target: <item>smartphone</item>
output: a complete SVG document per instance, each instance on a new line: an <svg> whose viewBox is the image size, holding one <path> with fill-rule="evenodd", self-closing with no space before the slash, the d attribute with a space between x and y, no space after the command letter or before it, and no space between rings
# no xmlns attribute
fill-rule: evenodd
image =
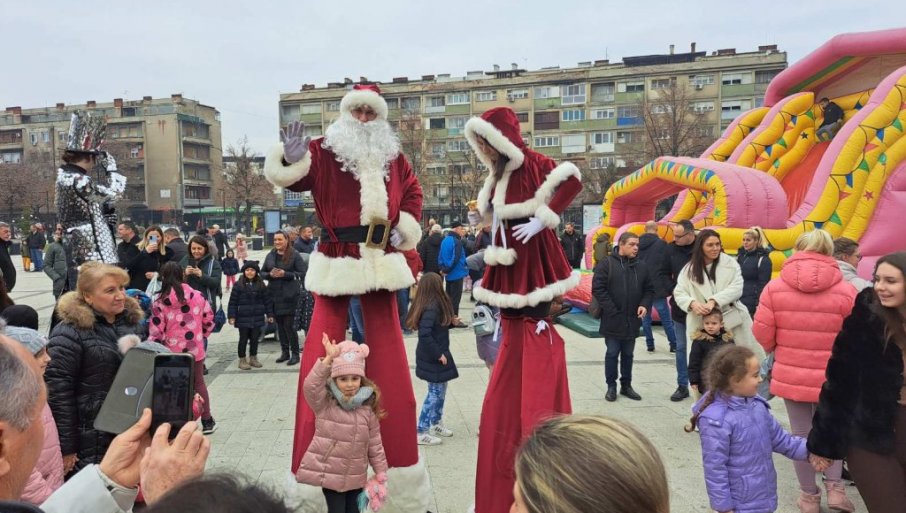
<svg viewBox="0 0 906 513"><path fill-rule="evenodd" d="M184 353L180 354L156 354L154 365L152 395L152 434L163 423L171 424L170 438L174 438L184 424L192 419L192 406L194 395L194 358L191 354Z"/></svg>
<svg viewBox="0 0 906 513"><path fill-rule="evenodd" d="M158 236L155 234L153 234L149 236L149 241L152 243L158 243Z"/></svg>

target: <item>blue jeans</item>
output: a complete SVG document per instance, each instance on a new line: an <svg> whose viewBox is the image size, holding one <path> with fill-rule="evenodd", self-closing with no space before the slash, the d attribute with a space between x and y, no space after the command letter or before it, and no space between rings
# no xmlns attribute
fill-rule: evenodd
<svg viewBox="0 0 906 513"><path fill-rule="evenodd" d="M360 299L358 296L351 296L349 304L349 322L352 334L352 339L359 344L365 343L365 328L364 321Z"/></svg>
<svg viewBox="0 0 906 513"><path fill-rule="evenodd" d="M606 351L605 358L605 379L608 387L615 386L617 379L618 359L619 361L619 379L622 385L627 385L631 384L632 378L632 368L634 357L634 349L636 341L634 337L625 339L617 338L605 338Z"/></svg>
<svg viewBox="0 0 906 513"><path fill-rule="evenodd" d="M43 259L43 251L38 248L30 248L29 250L31 259L34 267L34 271L42 271L44 266Z"/></svg>
<svg viewBox="0 0 906 513"><path fill-rule="evenodd" d="M660 320L668 339L669 345L673 348L676 344L676 338L674 334L674 324L672 320L666 298L662 298L653 300L652 309L656 309L659 314ZM650 349L654 349L654 340L652 330L652 313L650 310L642 320L642 328L645 335L647 347Z"/></svg>
<svg viewBox="0 0 906 513"><path fill-rule="evenodd" d="M401 330L408 331L408 329L405 325L407 314L408 316L409 302L409 288L405 288L397 291L397 298Z"/></svg>
<svg viewBox="0 0 906 513"><path fill-rule="evenodd" d="M676 349L675 356L677 375L677 382L679 386L688 386L689 382L688 373L686 325L673 321L674 330L676 342Z"/></svg>
<svg viewBox="0 0 906 513"><path fill-rule="evenodd" d="M420 434L426 433L430 427L441 423L447 387L447 382L442 383L428 383L428 392L419 417L417 428L417 432Z"/></svg>

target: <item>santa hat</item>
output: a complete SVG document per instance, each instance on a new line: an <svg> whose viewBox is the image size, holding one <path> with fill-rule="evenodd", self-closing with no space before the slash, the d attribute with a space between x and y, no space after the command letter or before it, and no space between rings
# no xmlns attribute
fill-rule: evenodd
<svg viewBox="0 0 906 513"><path fill-rule="evenodd" d="M364 344L358 344L352 341L344 341L338 344L340 355L333 359L331 369L331 378L349 375L365 376L365 360L369 353L369 347Z"/></svg>
<svg viewBox="0 0 906 513"><path fill-rule="evenodd" d="M382 98L380 88L374 84L356 84L351 91L346 94L341 100L340 109L343 112L350 112L360 106L368 106L372 108L376 114L378 118L386 120L388 115L388 107L386 101Z"/></svg>
<svg viewBox="0 0 906 513"><path fill-rule="evenodd" d="M509 161L505 169L509 171L516 169L523 164L525 144L522 138L519 121L513 110L507 107L496 107L485 112L479 117L474 117L467 122L464 129L465 135L474 152L486 167L493 170L493 163L480 150L478 146L478 137L483 138L496 150L507 157Z"/></svg>

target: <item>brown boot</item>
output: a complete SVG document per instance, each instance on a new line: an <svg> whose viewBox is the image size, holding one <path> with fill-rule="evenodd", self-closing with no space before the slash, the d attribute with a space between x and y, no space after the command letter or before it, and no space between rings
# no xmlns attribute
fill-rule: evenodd
<svg viewBox="0 0 906 513"><path fill-rule="evenodd" d="M256 355L251 355L248 360L251 367L257 368L261 368L263 366L262 365L259 361Z"/></svg>
<svg viewBox="0 0 906 513"><path fill-rule="evenodd" d="M826 481L825 485L827 493L827 499L828 507L832 510L841 511L849 513L854 512L856 508L850 499L846 496L844 484L840 481Z"/></svg>
<svg viewBox="0 0 906 513"><path fill-rule="evenodd" d="M797 504L801 513L820 513L821 496L820 492L814 495L801 491L799 499L797 500Z"/></svg>
<svg viewBox="0 0 906 513"><path fill-rule="evenodd" d="M239 362L238 366L240 370L250 370L252 366L250 366L247 358L242 356L239 360Z"/></svg>

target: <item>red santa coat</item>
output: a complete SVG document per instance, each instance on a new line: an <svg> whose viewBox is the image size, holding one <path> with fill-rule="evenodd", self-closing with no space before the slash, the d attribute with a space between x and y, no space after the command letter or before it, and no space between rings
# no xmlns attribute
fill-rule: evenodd
<svg viewBox="0 0 906 513"><path fill-rule="evenodd" d="M369 225L372 219L388 219L403 237L404 242L398 249L388 243L385 249L369 248L363 243L340 243L321 240L317 251L311 255L305 285L308 290L323 296L359 295L376 290L396 290L412 286L414 279L402 252L414 248L421 237L420 218L422 206L422 190L406 158L401 153L389 163L386 175L381 165L359 166L355 173L345 170L334 152L322 145L324 138L311 140L309 151L301 161L287 166L283 166L283 147L281 143L272 148L265 160L265 174L272 183L296 192L311 191L320 223L326 234L336 228Z"/></svg>
<svg viewBox="0 0 906 513"><path fill-rule="evenodd" d="M511 109L502 107L489 110L479 118L473 118L466 124L465 134L474 151L489 169L494 169L493 163L478 149L477 140L480 136L509 160L500 179L495 179L493 172L486 179L478 197L478 208L487 223L492 223L493 244L485 250L484 260L488 265L480 286L475 288L473 293L477 300L496 306L507 308L521 308L549 301L579 285L579 276L573 274L554 230L561 222L560 215L581 190L581 176L577 167L568 161L558 165L551 159L526 147L522 139L517 118ZM513 234L513 227L529 217L539 218L548 227L524 243L517 241Z"/></svg>

